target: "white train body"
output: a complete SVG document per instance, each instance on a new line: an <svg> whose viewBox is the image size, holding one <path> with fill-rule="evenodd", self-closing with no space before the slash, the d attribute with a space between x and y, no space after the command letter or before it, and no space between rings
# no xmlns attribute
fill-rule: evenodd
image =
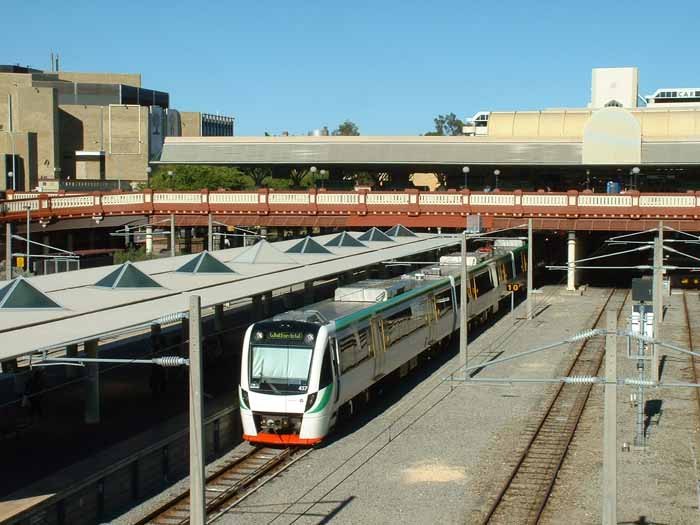
<svg viewBox="0 0 700 525"><path fill-rule="evenodd" d="M363 281L337 289L334 298L255 323L248 328L244 339L239 397L244 439L252 442L297 445L312 445L320 442L334 426L341 408L386 376L404 367L414 368L418 355L459 329L459 255L441 258L441 265L395 279ZM482 318L496 311L502 298L523 286L526 264L523 246L514 246L484 254L470 254L469 264L468 314L470 319Z"/></svg>

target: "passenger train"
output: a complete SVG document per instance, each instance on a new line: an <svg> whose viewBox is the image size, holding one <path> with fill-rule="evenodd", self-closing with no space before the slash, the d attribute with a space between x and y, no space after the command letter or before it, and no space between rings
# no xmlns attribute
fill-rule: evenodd
<svg viewBox="0 0 700 525"><path fill-rule="evenodd" d="M256 443L295 445L313 445L319 443L354 402L368 398L371 387L394 373L403 375L416 366L420 354L447 340L459 327L460 291L460 254L440 257L439 265L425 267L418 271L389 280L366 280L337 288L332 298L252 324L246 331L242 355L239 402L245 440ZM526 247L521 240L497 241L491 249L467 254L467 264L469 269L468 316L470 320L484 319L497 310L501 299L524 286L527 268Z"/></svg>

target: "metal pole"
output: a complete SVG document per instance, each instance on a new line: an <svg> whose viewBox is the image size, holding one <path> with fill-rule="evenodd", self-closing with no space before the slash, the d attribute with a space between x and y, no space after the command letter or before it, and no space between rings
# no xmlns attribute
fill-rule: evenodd
<svg viewBox="0 0 700 525"><path fill-rule="evenodd" d="M212 215L210 212L208 215L208 239L207 248L209 251L213 251L213 228Z"/></svg>
<svg viewBox="0 0 700 525"><path fill-rule="evenodd" d="M617 330L617 316L615 310L609 309L607 313L607 328L605 358L605 373L606 381L604 389L604 422L603 455L602 520L603 525L617 525L616 512L616 431L617 427L616 416L617 380L616 376Z"/></svg>
<svg viewBox="0 0 700 525"><path fill-rule="evenodd" d="M174 257L176 254L176 250L175 219L175 215L171 213L170 218L170 245L171 257Z"/></svg>
<svg viewBox="0 0 700 525"><path fill-rule="evenodd" d="M28 205L26 208L27 213L26 220L26 255L25 268L28 273L30 270L30 240L31 234L30 229L31 213L31 209Z"/></svg>
<svg viewBox="0 0 700 525"><path fill-rule="evenodd" d="M644 347L645 344L643 340L638 340L638 357L637 364L639 384L637 392L637 415L635 439L634 446L642 448L645 443L644 434L644 415L645 411L644 392L643 382L645 378ZM645 307L642 303L640 306L640 315L641 323L640 330L644 335L646 328L645 317Z"/></svg>
<svg viewBox="0 0 700 525"><path fill-rule="evenodd" d="M511 320L513 324L515 323L514 308L514 291L511 291L510 296L510 301L511 307L510 312Z"/></svg>
<svg viewBox="0 0 700 525"><path fill-rule="evenodd" d="M527 288L526 292L527 318L530 321L533 317L532 291L533 283L533 222L532 218L528 218L528 236L527 269Z"/></svg>
<svg viewBox="0 0 700 525"><path fill-rule="evenodd" d="M467 288L469 284L467 266L467 253L466 230L462 233L461 246L461 280L460 291L460 360L462 365L466 367L468 363L468 297Z"/></svg>
<svg viewBox="0 0 700 525"><path fill-rule="evenodd" d="M201 325L201 297L193 294L190 298L189 309L189 346L190 380L189 402L190 406L190 524L195 525L204 525L206 521L206 514L204 484L205 480L203 438L202 401L202 384Z"/></svg>
<svg viewBox="0 0 700 525"><path fill-rule="evenodd" d="M650 334L656 339L660 339L659 329L663 315L663 295L662 291L663 281L663 274L662 270L663 262L663 222L659 220L658 234L654 241L653 285L653 334ZM652 377L655 381L659 380L658 346L653 344L652 351Z"/></svg>
<svg viewBox="0 0 700 525"><path fill-rule="evenodd" d="M6 230L6 240L5 261L6 279L11 281L12 277L12 228L11 223L7 222L5 230Z"/></svg>

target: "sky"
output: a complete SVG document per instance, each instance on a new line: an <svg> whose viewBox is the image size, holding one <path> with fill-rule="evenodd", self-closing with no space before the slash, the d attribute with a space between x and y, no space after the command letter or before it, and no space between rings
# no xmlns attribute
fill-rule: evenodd
<svg viewBox="0 0 700 525"><path fill-rule="evenodd" d="M483 110L532 110L556 107L584 107L590 99L591 67L639 66L640 94L646 95L662 87L700 87L698 21L700 17L700 2L684 2L680 8L668 8L658 1L509 1L488 2L434 0L368 1L199 1L122 0L118 2L36 0L7 2L3 7L4 19L0 48L0 63L50 69L50 52L59 52L63 71L141 72L143 87L170 92L171 108L235 116L237 135L261 135L265 132L301 134L327 125L331 130L348 118L357 124L362 135L417 135L433 129L433 117L453 111L461 119Z"/></svg>

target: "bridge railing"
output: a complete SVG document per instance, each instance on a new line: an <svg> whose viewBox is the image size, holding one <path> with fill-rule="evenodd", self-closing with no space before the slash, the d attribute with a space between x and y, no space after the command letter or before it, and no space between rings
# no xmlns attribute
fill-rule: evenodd
<svg viewBox="0 0 700 525"><path fill-rule="evenodd" d="M251 191L155 191L70 194L37 194L8 192L8 199L0 202L0 222L17 221L24 218L28 206L34 218L44 219L122 215L151 215L166 214L203 215L210 213L220 215L383 215L455 215L480 214L488 216L588 218L700 218L700 192L674 193L641 193L632 191L621 194L601 194L588 191L548 192L503 191L485 192L458 191L434 192L423 192L413 189L402 191L336 191L332 190L282 191L260 189Z"/></svg>

